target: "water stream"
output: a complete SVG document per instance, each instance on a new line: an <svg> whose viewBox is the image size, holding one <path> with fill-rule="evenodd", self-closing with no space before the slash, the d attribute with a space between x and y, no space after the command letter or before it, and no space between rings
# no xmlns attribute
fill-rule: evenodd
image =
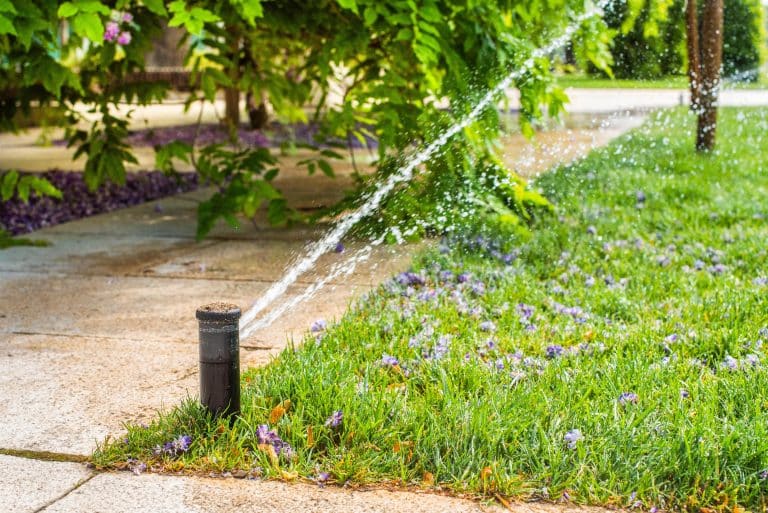
<svg viewBox="0 0 768 513"><path fill-rule="evenodd" d="M547 56L566 45L584 21L596 15L600 15L604 7L614 0L603 0L580 15L566 28L563 34L545 46L535 50L519 69L513 71L483 96L469 113L453 126L443 132L427 146L416 153L397 171L391 175L374 190L358 209L346 215L331 229L317 241L309 245L305 255L290 266L282 278L276 282L242 315L240 323L240 338L244 340L258 330L267 326L288 308L309 297L330 280L340 275L350 272L348 266L341 265L334 269L324 278L307 288L305 292L289 301L257 321L257 316L285 293L298 278L313 267L319 258L337 245L348 231L359 221L376 211L383 200L400 183L410 181L418 167L427 161L454 136L470 124L520 77L534 66L536 59ZM370 251L363 249L352 257L354 264L369 257Z"/></svg>

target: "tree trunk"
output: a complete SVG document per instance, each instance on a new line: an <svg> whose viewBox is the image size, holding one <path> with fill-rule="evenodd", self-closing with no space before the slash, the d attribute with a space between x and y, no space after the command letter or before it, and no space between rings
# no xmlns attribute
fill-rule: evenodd
<svg viewBox="0 0 768 513"><path fill-rule="evenodd" d="M233 133L239 125L240 121L240 91L238 85L240 74L240 37L234 36L230 44L230 53L229 57L231 61L230 69L228 71L228 76L234 85L225 89L225 123L228 129ZM230 35L236 31L233 27L229 29Z"/></svg>
<svg viewBox="0 0 768 513"><path fill-rule="evenodd" d="M717 119L718 98L722 60L723 34L723 0L705 0L702 16L701 33L701 77L700 108L698 122L696 147L698 151L709 151L714 149Z"/></svg>
<svg viewBox="0 0 768 513"><path fill-rule="evenodd" d="M697 4L696 0L688 0L686 7L686 20L688 67L688 73L691 97L690 108L693 112L698 112L700 107L700 96L701 84L700 80L701 72L700 58L699 35L697 8Z"/></svg>
<svg viewBox="0 0 768 513"><path fill-rule="evenodd" d="M229 129L236 128L240 122L240 92L238 88L235 87L225 88L225 123Z"/></svg>
<svg viewBox="0 0 768 513"><path fill-rule="evenodd" d="M255 99L255 95L250 91L246 96L246 106L250 123L250 128L253 130L259 130L264 128L268 125L269 118L265 102L262 94L261 101L257 104Z"/></svg>

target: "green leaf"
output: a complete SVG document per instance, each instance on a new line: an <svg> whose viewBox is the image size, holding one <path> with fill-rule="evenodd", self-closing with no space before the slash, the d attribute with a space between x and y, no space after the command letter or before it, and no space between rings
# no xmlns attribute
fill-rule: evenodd
<svg viewBox="0 0 768 513"><path fill-rule="evenodd" d="M358 13L357 4L356 5L356 0L337 0L338 3L342 8L351 10L356 13Z"/></svg>
<svg viewBox="0 0 768 513"><path fill-rule="evenodd" d="M60 18L68 18L73 16L78 13L78 7L71 2L66 2L61 4L57 12L57 16Z"/></svg>
<svg viewBox="0 0 768 513"><path fill-rule="evenodd" d="M54 186L51 182L44 178L40 177L32 177L32 180L30 182L31 188L41 196L48 196L53 197L58 199L62 199L62 195L61 191Z"/></svg>
<svg viewBox="0 0 768 513"><path fill-rule="evenodd" d="M11 21L7 18L0 14L0 35L5 34L17 35L16 29Z"/></svg>
<svg viewBox="0 0 768 513"><path fill-rule="evenodd" d="M321 155L329 158L338 159L343 159L343 156L337 152L334 151L330 149L322 149L320 153Z"/></svg>
<svg viewBox="0 0 768 513"><path fill-rule="evenodd" d="M192 146L181 141L172 141L171 143L161 146L155 148L156 154L155 159L157 168L166 173L174 171L173 163L173 159L178 159L188 163L190 162L190 155L192 152Z"/></svg>
<svg viewBox="0 0 768 513"><path fill-rule="evenodd" d="M79 35L86 38L95 43L101 43L104 35L104 27L99 16L95 13L91 12L81 12L72 18L72 22L73 30Z"/></svg>
<svg viewBox="0 0 768 513"><path fill-rule="evenodd" d="M263 8L260 0L232 0L232 2L236 7L242 16L242 17L249 25L253 26L255 23L255 19L263 17Z"/></svg>
<svg viewBox="0 0 768 513"><path fill-rule="evenodd" d="M5 12L7 12L13 14L17 14L17 12L14 6L10 1L11 0L0 0L0 13Z"/></svg>
<svg viewBox="0 0 768 513"><path fill-rule="evenodd" d="M335 174L332 167L331 166L326 160L322 159L317 159L317 163L320 168L325 175L332 178L335 177Z"/></svg>
<svg viewBox="0 0 768 513"><path fill-rule="evenodd" d="M399 30L396 36L395 40L398 41L411 41L413 38L413 31L409 28L404 28Z"/></svg>
<svg viewBox="0 0 768 513"><path fill-rule="evenodd" d="M64 83L68 81L68 76L72 75L71 71L57 63L53 58L48 55L39 55L29 62L28 70L25 74L23 83L26 85L32 85L41 82L47 91L58 98L61 94L61 88Z"/></svg>
<svg viewBox="0 0 768 513"><path fill-rule="evenodd" d="M164 5L162 0L143 0L143 4L146 6L149 11L160 16L167 16L167 12Z"/></svg>
<svg viewBox="0 0 768 513"><path fill-rule="evenodd" d="M47 30L49 26L45 21L39 18L30 18L26 17L24 18L17 18L15 21L15 27L17 31L17 36L26 51L29 51L32 43L35 32Z"/></svg>
<svg viewBox="0 0 768 513"><path fill-rule="evenodd" d="M169 12L176 13L186 12L186 3L182 0L176 0L172 2L168 5Z"/></svg>
<svg viewBox="0 0 768 513"><path fill-rule="evenodd" d="M274 226L284 225L288 220L287 211L287 202L283 199L276 199L269 202L267 213L267 219L270 224Z"/></svg>
<svg viewBox="0 0 768 513"><path fill-rule="evenodd" d="M75 2L77 6L79 12L86 13L100 13L104 15L110 15L111 9L97 0L76 0Z"/></svg>
<svg viewBox="0 0 768 513"><path fill-rule="evenodd" d="M7 201L13 196L16 186L16 184L19 178L19 173L15 170L11 170L4 175L2 180L2 184L0 188L0 197L3 201Z"/></svg>
<svg viewBox="0 0 768 513"><path fill-rule="evenodd" d="M378 11L372 6L370 6L365 9L363 16L365 25L368 26L372 26L378 18Z"/></svg>
<svg viewBox="0 0 768 513"><path fill-rule="evenodd" d="M216 14L209 10L199 7L193 7L190 11L190 16L202 22L215 22L221 20Z"/></svg>
<svg viewBox="0 0 768 513"><path fill-rule="evenodd" d="M251 186L255 194L264 199L273 200L282 198L282 194L278 190L265 180L255 180Z"/></svg>
<svg viewBox="0 0 768 513"><path fill-rule="evenodd" d="M191 35L199 35L203 31L205 23L211 23L220 21L219 16L209 10L199 7L194 7L187 12L186 7L183 1L178 0L169 4L169 9L174 15L169 22L169 26L173 27L183 25Z"/></svg>
<svg viewBox="0 0 768 513"><path fill-rule="evenodd" d="M425 5L419 10L419 14L427 21L439 24L444 22L443 18L438 9L433 5Z"/></svg>
<svg viewBox="0 0 768 513"><path fill-rule="evenodd" d="M29 199L30 189L31 182L33 177L30 175L26 175L19 180L16 188L18 197L22 202L27 203Z"/></svg>
<svg viewBox="0 0 768 513"><path fill-rule="evenodd" d="M0 250L16 246L36 246L40 247L49 246L49 242L42 240L16 237L12 237L4 230L0 229Z"/></svg>
<svg viewBox="0 0 768 513"><path fill-rule="evenodd" d="M229 226L234 229L238 229L240 225L239 224L236 217L232 214L228 212L223 212L222 216Z"/></svg>

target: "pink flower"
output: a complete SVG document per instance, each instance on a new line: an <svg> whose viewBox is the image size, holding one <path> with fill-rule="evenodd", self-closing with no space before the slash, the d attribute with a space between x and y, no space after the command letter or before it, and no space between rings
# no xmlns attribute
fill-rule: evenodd
<svg viewBox="0 0 768 513"><path fill-rule="evenodd" d="M124 13L122 17L122 21L128 23L132 22L133 20L134 19L132 14L130 13Z"/></svg>
<svg viewBox="0 0 768 513"><path fill-rule="evenodd" d="M117 43L120 45L128 45L131 41L131 35L128 31L123 31L117 38Z"/></svg>
<svg viewBox="0 0 768 513"><path fill-rule="evenodd" d="M114 22L115 21L111 21L106 24L104 35L104 41L110 42L114 42L118 37L120 30L118 23Z"/></svg>

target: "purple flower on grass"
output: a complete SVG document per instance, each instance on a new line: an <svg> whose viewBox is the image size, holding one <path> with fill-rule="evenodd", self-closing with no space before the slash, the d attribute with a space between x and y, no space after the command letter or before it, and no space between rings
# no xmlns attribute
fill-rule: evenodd
<svg viewBox="0 0 768 513"><path fill-rule="evenodd" d="M618 397L618 402L621 406L625 406L629 404L637 404L639 398L637 394L633 392L624 392Z"/></svg>
<svg viewBox="0 0 768 513"><path fill-rule="evenodd" d="M313 333L317 333L325 330L327 326L327 325L326 321L322 319L318 319L311 324L310 331Z"/></svg>
<svg viewBox="0 0 768 513"><path fill-rule="evenodd" d="M330 478L330 474L327 472L321 472L316 475L315 482L322 487Z"/></svg>
<svg viewBox="0 0 768 513"><path fill-rule="evenodd" d="M117 22L111 21L106 24L103 39L107 42L115 42L120 34L120 28Z"/></svg>
<svg viewBox="0 0 768 513"><path fill-rule="evenodd" d="M737 371L739 368L739 361L735 358L729 355L727 355L724 360L721 364L721 368L732 371Z"/></svg>
<svg viewBox="0 0 768 513"><path fill-rule="evenodd" d="M471 274L466 272L458 275L457 280L459 283L463 283L467 282L471 278Z"/></svg>
<svg viewBox="0 0 768 513"><path fill-rule="evenodd" d="M492 332L496 330L496 326L492 321L488 320L480 323L479 328L481 331L488 332Z"/></svg>
<svg viewBox="0 0 768 513"><path fill-rule="evenodd" d="M690 397L690 393L685 389L680 389L680 397L683 399L685 399Z"/></svg>
<svg viewBox="0 0 768 513"><path fill-rule="evenodd" d="M564 435L564 440L567 444L567 447L572 450L576 449L578 442L584 438L580 430L576 429L573 429L569 431Z"/></svg>
<svg viewBox="0 0 768 513"><path fill-rule="evenodd" d="M177 438L165 443L162 447L156 446L153 451L157 455L166 455L171 457L175 457L185 452L187 452L192 442L191 436L187 435L181 435Z"/></svg>
<svg viewBox="0 0 768 513"><path fill-rule="evenodd" d="M636 202L639 203L643 203L645 202L647 198L645 193L643 192L645 191L638 190L636 193Z"/></svg>
<svg viewBox="0 0 768 513"><path fill-rule="evenodd" d="M533 306L522 303L518 303L516 310L521 320L529 320L533 316L535 309Z"/></svg>
<svg viewBox="0 0 768 513"><path fill-rule="evenodd" d="M131 458L127 460L128 469L136 475L139 475L147 470L147 466L145 462L134 459Z"/></svg>
<svg viewBox="0 0 768 513"><path fill-rule="evenodd" d="M439 273L439 279L444 282L447 282L452 280L454 276L453 272L448 270L444 270Z"/></svg>
<svg viewBox="0 0 768 513"><path fill-rule="evenodd" d="M120 34L117 38L117 43L124 46L130 44L132 38L130 33L126 31L124 31L120 33Z"/></svg>
<svg viewBox="0 0 768 513"><path fill-rule="evenodd" d="M395 277L395 281L401 285L406 286L415 286L424 285L427 281L421 276L413 272L409 271L410 272L404 272L399 274Z"/></svg>
<svg viewBox="0 0 768 513"><path fill-rule="evenodd" d="M503 263L507 264L511 264L513 262L517 259L517 254L515 253L509 253L502 255L501 259Z"/></svg>
<svg viewBox="0 0 768 513"><path fill-rule="evenodd" d="M397 366L399 363L398 359L393 356L385 354L383 354L381 359L381 363L386 366Z"/></svg>
<svg viewBox="0 0 768 513"><path fill-rule="evenodd" d="M597 234L597 230L595 226L591 225L587 228L586 233L589 235L595 235Z"/></svg>
<svg viewBox="0 0 768 513"><path fill-rule="evenodd" d="M766 277L765 277L754 278L753 283L754 285L763 286L768 285L768 278Z"/></svg>
<svg viewBox="0 0 768 513"><path fill-rule="evenodd" d="M719 263L717 263L708 269L711 274L718 275L725 273L728 269L726 265Z"/></svg>
<svg viewBox="0 0 768 513"><path fill-rule="evenodd" d="M337 428L342 425L343 419L343 414L342 410L338 410L333 412L331 416L326 420L325 425L327 427L333 428Z"/></svg>
<svg viewBox="0 0 768 513"><path fill-rule="evenodd" d="M418 294L416 297L417 300L424 302L431 300L437 297L437 291L433 289L428 289L430 290L425 290Z"/></svg>
<svg viewBox="0 0 768 513"><path fill-rule="evenodd" d="M546 348L545 354L547 358L552 359L559 358L557 357L563 356L565 350L562 346L558 345L551 345Z"/></svg>
<svg viewBox="0 0 768 513"><path fill-rule="evenodd" d="M289 458L293 455L293 451L290 445L282 440L277 434L275 430L270 430L268 425L264 424L258 426L256 432L258 444L268 445L272 446L277 456L283 455Z"/></svg>
<svg viewBox="0 0 768 513"><path fill-rule="evenodd" d="M451 339L449 335L443 335L439 337L439 338L433 350L432 357L436 360L440 360L449 352L449 348Z"/></svg>
<svg viewBox="0 0 768 513"><path fill-rule="evenodd" d="M669 335L664 339L666 343L673 343L677 341L679 337L676 333L675 333Z"/></svg>
<svg viewBox="0 0 768 513"><path fill-rule="evenodd" d="M334 249L335 252L338 253L343 253L345 249L345 247L343 243L339 242L340 243L337 243Z"/></svg>

